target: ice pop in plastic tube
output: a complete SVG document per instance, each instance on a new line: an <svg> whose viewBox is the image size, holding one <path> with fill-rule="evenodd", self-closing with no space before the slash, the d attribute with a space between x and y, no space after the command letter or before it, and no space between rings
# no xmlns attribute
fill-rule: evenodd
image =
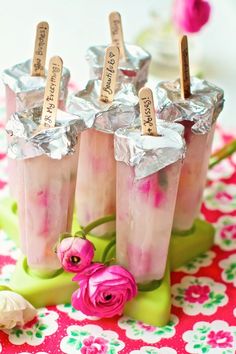
<svg viewBox="0 0 236 354"><path fill-rule="evenodd" d="M186 145L182 137L183 129L180 125L157 120L157 132L153 129L155 118L150 121L150 100L146 94L141 97L144 101L144 110L146 117L143 121L142 132L140 127L130 128L120 128L115 133L115 157L117 161L117 202L116 235L116 256L118 263L126 267L134 276L138 283L144 283L159 280L163 277L166 265L178 185L181 167Z"/></svg>
<svg viewBox="0 0 236 354"><path fill-rule="evenodd" d="M115 213L116 205L116 166L114 156L114 131L120 127L134 125L138 115L138 99L135 88L132 84L117 84L115 88L110 88L109 77L109 68L113 71L117 70L106 65L104 67L104 74L108 81L100 80L90 80L85 89L70 97L67 110L72 113L80 115L91 129L84 132L81 137L80 152L76 198L76 207L79 223L83 226L99 218ZM93 234L97 236L109 235L115 231L115 227L114 222L110 222L94 229ZM115 53L114 50L118 53L117 48L112 46L107 49L108 60ZM117 62L119 54L115 54Z"/></svg>
<svg viewBox="0 0 236 354"><path fill-rule="evenodd" d="M57 57L53 57L50 62L51 72L49 78L54 76L48 90L46 86L45 96L47 94L43 108L39 107L13 114L8 121L6 128L10 137L9 140L8 157L17 160L18 186L18 203L21 245L23 253L26 255L29 269L42 273L50 273L61 267L53 249L61 233L70 232L72 220L77 171L79 140L80 133L85 127L83 121L77 117L56 109L56 93L55 84L58 74L58 61L53 61Z"/></svg>
<svg viewBox="0 0 236 354"><path fill-rule="evenodd" d="M110 28L111 34L112 44L118 47L120 51L120 58L118 70L118 76L117 81L124 83L132 83L138 90L146 84L147 80L149 67L151 59L151 55L146 51L142 48L136 45L132 45L124 43L122 26L120 13L116 12L112 12L109 16ZM90 79L101 79L102 75L103 65L105 55L106 45L98 45L96 46L92 46L88 49L86 57L88 61L90 68Z"/></svg>
<svg viewBox="0 0 236 354"><path fill-rule="evenodd" d="M5 86L6 102L6 122L12 114L17 111L21 111L35 107L43 103L44 92L46 84L46 80L47 70L45 70L45 62L49 27L47 22L40 22L37 27L33 59L15 65L3 71L2 75L2 79ZM70 77L70 73L67 68L63 68L60 89L60 94L58 103L58 107L64 111L68 90L68 84ZM8 158L8 164L9 186L11 194L14 198L17 198L16 191L15 169L16 161L10 160Z"/></svg>
<svg viewBox="0 0 236 354"><path fill-rule="evenodd" d="M224 95L223 90L208 82L194 77L191 78L191 86L189 81L189 89L182 84L187 82L182 78L181 80L161 82L157 85L156 91L157 97L159 117L165 121L181 123L185 128L185 137L187 148L186 156L182 169L178 191L173 227L176 232L186 232L191 230L194 224L194 220L199 214L205 185L208 166L215 126L216 121L223 107L224 99ZM186 70L182 70L182 72L188 72L188 66Z"/></svg>

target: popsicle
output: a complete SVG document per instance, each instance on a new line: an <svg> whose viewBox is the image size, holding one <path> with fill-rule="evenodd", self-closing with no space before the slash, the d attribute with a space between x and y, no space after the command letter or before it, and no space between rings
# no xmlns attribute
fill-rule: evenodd
<svg viewBox="0 0 236 354"><path fill-rule="evenodd" d="M132 83L138 90L146 84L147 80L149 67L151 59L151 55L146 51L142 48L138 46L124 43L123 32L121 18L120 14L117 12L112 12L109 16L110 29L111 35L112 45L117 46L120 51L120 58L118 70L118 74L117 81L119 82ZM90 79L101 79L102 75L103 65L106 47L106 45L95 45L97 46L92 46L88 49L86 57L88 61L90 68Z"/></svg>
<svg viewBox="0 0 236 354"><path fill-rule="evenodd" d="M58 259L53 249L61 233L71 231L72 220L77 171L79 136L84 127L83 122L77 117L57 109L57 104L62 66L62 60L58 57L54 57L50 60L48 76L43 107L36 107L11 115L6 127L7 131L10 136L8 152L9 158L17 159L18 186L18 203L21 247L31 270L38 274L48 274L60 268Z"/></svg>
<svg viewBox="0 0 236 354"><path fill-rule="evenodd" d="M114 131L120 127L125 126L133 125L138 114L138 99L135 89L132 84L116 84L116 74L119 57L118 48L111 45L106 52L105 61L102 80L90 80L84 90L77 93L69 99L68 107L68 111L74 114L78 114L87 122L87 126L93 128L83 132L81 137L80 154L76 195L76 208L79 223L84 226L93 221L102 217L115 213L116 205L116 168L114 156ZM114 222L110 222L94 229L93 234L97 236L109 235L115 231L115 227ZM111 58L115 60L111 66Z"/></svg>
<svg viewBox="0 0 236 354"><path fill-rule="evenodd" d="M6 121L15 111L21 111L41 105L43 102L47 71L45 69L45 65L47 45L49 26L47 22L40 22L37 26L34 54L32 59L22 62L4 70L2 74L2 79L5 86L6 96ZM60 94L58 103L58 107L62 110L64 110L66 100L68 91L68 84L70 77L70 73L67 68L63 67L62 77L60 87Z"/></svg>
<svg viewBox="0 0 236 354"><path fill-rule="evenodd" d="M142 126L142 132L140 127L120 128L115 133L115 156L117 163L117 180L116 249L116 256L118 263L126 267L134 276L137 283L145 283L159 280L163 277L166 265L178 185L181 167L186 145L182 137L183 127L174 123L168 123L158 120L156 126L156 121L151 89L144 88L139 91Z"/></svg>
<svg viewBox="0 0 236 354"><path fill-rule="evenodd" d="M40 22L37 26L34 54L32 59L15 65L3 71L2 75L2 79L5 86L6 104L6 122L12 114L17 111L22 111L43 104L44 91L46 83L46 79L45 74L46 74L45 65L47 45L49 26L47 22ZM68 91L68 83L70 78L70 74L69 70L63 67L62 77L60 87L60 94L58 103L58 107L62 110L64 110ZM17 185L16 162L17 161L8 159L8 166L9 184L10 192L13 197L17 198L15 185Z"/></svg>
<svg viewBox="0 0 236 354"><path fill-rule="evenodd" d="M223 107L224 99L224 95L223 90L208 82L194 77L190 80L189 69L188 54L187 37L183 36L180 40L181 73L180 80L161 82L157 85L156 91L158 100L158 110L160 118L166 121L181 123L185 128L185 138L187 146L186 156L181 173L177 197L173 226L174 232L187 232L191 230L194 225L194 221L199 215L206 180L209 158L210 156L216 121Z"/></svg>

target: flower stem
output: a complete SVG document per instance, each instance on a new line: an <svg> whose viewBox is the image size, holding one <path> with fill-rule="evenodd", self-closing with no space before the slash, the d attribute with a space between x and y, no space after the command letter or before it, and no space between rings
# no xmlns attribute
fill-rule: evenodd
<svg viewBox="0 0 236 354"><path fill-rule="evenodd" d="M115 221L116 217L115 214L111 214L96 220L92 222L85 227L83 229L84 234L86 235L92 230L98 226L99 226L108 222Z"/></svg>
<svg viewBox="0 0 236 354"><path fill-rule="evenodd" d="M109 252L116 243L116 238L113 238L107 245L104 250L103 252L102 259L101 258L102 263L105 263L106 261L107 256Z"/></svg>
<svg viewBox="0 0 236 354"><path fill-rule="evenodd" d="M230 156L235 152L236 152L236 139L233 139L232 141L225 145L220 149L211 155L210 160L209 168L211 169L221 161L226 158Z"/></svg>

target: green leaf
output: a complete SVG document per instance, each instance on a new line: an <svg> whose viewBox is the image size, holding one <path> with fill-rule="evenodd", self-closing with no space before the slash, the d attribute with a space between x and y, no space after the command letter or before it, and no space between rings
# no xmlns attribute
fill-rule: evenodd
<svg viewBox="0 0 236 354"><path fill-rule="evenodd" d="M23 335L23 331L20 329L16 329L15 331L15 335L16 335L18 339L22 333Z"/></svg>
<svg viewBox="0 0 236 354"><path fill-rule="evenodd" d="M81 346L82 348L82 343L80 342L78 342L75 348L76 350L80 350Z"/></svg>
<svg viewBox="0 0 236 354"><path fill-rule="evenodd" d="M42 318L45 317L45 314L42 313L37 316Z"/></svg>
<svg viewBox="0 0 236 354"><path fill-rule="evenodd" d="M199 328L198 329L199 332L204 334L208 332L210 329L209 327L204 326Z"/></svg>
<svg viewBox="0 0 236 354"><path fill-rule="evenodd" d="M109 351L107 352L110 354L116 354L116 349L111 347Z"/></svg>
<svg viewBox="0 0 236 354"><path fill-rule="evenodd" d="M187 264L186 265L187 269L190 270L195 268L195 267L194 263L189 263Z"/></svg>
<svg viewBox="0 0 236 354"><path fill-rule="evenodd" d="M135 323L135 320L129 319L125 322L128 324L132 324Z"/></svg>
<svg viewBox="0 0 236 354"><path fill-rule="evenodd" d="M64 304L65 309L66 308L68 308L72 307L70 303L68 303Z"/></svg>
<svg viewBox="0 0 236 354"><path fill-rule="evenodd" d="M179 288L177 288L178 293L180 294L184 294L185 293L185 289Z"/></svg>
<svg viewBox="0 0 236 354"><path fill-rule="evenodd" d="M231 244L233 242L231 240L227 239L226 238L223 242L223 244L227 245L227 246Z"/></svg>
<svg viewBox="0 0 236 354"><path fill-rule="evenodd" d="M110 343L110 345L118 347L116 346L120 346L120 343L118 341L112 340Z"/></svg>
<svg viewBox="0 0 236 354"><path fill-rule="evenodd" d="M48 328L48 325L44 324L42 324L37 328L41 331L43 331Z"/></svg>
<svg viewBox="0 0 236 354"><path fill-rule="evenodd" d="M229 280L233 280L234 279L234 275L231 273L227 275L227 279Z"/></svg>
<svg viewBox="0 0 236 354"><path fill-rule="evenodd" d="M27 333L26 334L30 336L34 335L33 334L33 332L29 330L25 332Z"/></svg>
<svg viewBox="0 0 236 354"><path fill-rule="evenodd" d="M37 331L39 332L36 332L35 336L38 338L42 338L42 336L41 332Z"/></svg>
<svg viewBox="0 0 236 354"><path fill-rule="evenodd" d="M195 344L193 347L194 349L201 348L201 344Z"/></svg>
<svg viewBox="0 0 236 354"><path fill-rule="evenodd" d="M176 297L175 295L175 300L179 301L183 299L183 297L179 295L177 295Z"/></svg>
<svg viewBox="0 0 236 354"><path fill-rule="evenodd" d="M170 327L165 327L165 332L172 332L173 329Z"/></svg>
<svg viewBox="0 0 236 354"><path fill-rule="evenodd" d="M166 332L163 330L157 330L159 331L155 331L154 334L161 335L162 335Z"/></svg>
<svg viewBox="0 0 236 354"><path fill-rule="evenodd" d="M72 331L69 333L73 336L79 336L79 332L77 331Z"/></svg>
<svg viewBox="0 0 236 354"><path fill-rule="evenodd" d="M209 350L209 346L207 347L202 347L202 353L207 353Z"/></svg>
<svg viewBox="0 0 236 354"><path fill-rule="evenodd" d="M78 333L82 336L86 336L89 335L89 332L83 331L82 331Z"/></svg>
<svg viewBox="0 0 236 354"><path fill-rule="evenodd" d="M209 294L209 298L213 299L215 296L214 292L212 290Z"/></svg>
<svg viewBox="0 0 236 354"><path fill-rule="evenodd" d="M77 341L77 339L73 338L70 337L67 341L68 344L70 345L74 345Z"/></svg>
<svg viewBox="0 0 236 354"><path fill-rule="evenodd" d="M205 304L204 303L203 308L212 308L214 304L214 302L210 302Z"/></svg>

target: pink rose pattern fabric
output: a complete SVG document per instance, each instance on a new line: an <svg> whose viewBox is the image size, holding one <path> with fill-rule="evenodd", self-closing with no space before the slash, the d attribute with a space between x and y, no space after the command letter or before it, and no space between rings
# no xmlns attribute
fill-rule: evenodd
<svg viewBox="0 0 236 354"><path fill-rule="evenodd" d="M149 353L176 353L180 354L189 353L205 353L209 354L220 353L234 354L236 346L236 306L233 300L236 296L236 275L234 271L236 244L235 240L236 218L236 211L232 203L235 196L233 185L236 185L235 156L226 160L233 167L231 175L217 179L219 169L224 167L217 166L217 173L213 179L208 181L207 203L203 203L202 210L202 216L216 226L216 244L211 251L204 256L204 262L200 258L191 263L190 267L184 266L179 271L171 273L172 288L176 296L173 300L172 313L170 321L166 326L161 328L150 326L123 316L110 319L102 319L86 316L68 304L53 306L39 310L37 319L29 327L7 331L0 331L0 354L45 354L80 353L84 354ZM17 250L4 232L0 230L0 283L7 284L12 273L18 254ZM0 129L0 197L7 195L6 163L5 148L3 141L3 128L1 124ZM219 127L216 132L222 141L229 141L230 135L223 133ZM221 189L213 187L219 182L225 186L232 186L226 189L228 195L221 193ZM181 303L182 299L187 303L187 308Z"/></svg>

